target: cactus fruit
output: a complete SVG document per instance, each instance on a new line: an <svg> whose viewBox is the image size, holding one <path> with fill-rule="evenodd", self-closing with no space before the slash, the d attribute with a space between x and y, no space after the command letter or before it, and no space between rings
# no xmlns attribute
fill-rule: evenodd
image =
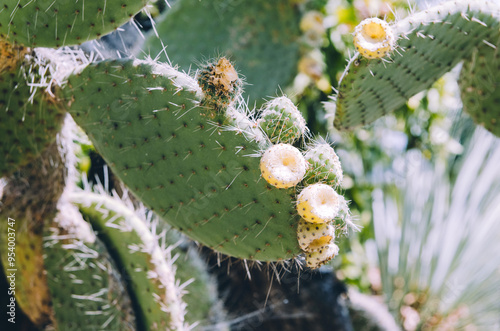
<svg viewBox="0 0 500 331"><path fill-rule="evenodd" d="M478 124L483 126L498 137L500 137L500 119L499 115L500 99L500 90L498 82L500 81L500 59L498 53L499 44L497 42L496 49L487 46L483 46L474 51L470 59L464 61L459 80L460 91L464 109L474 120Z"/></svg>
<svg viewBox="0 0 500 331"><path fill-rule="evenodd" d="M25 57L21 56L25 50L18 50L11 48L17 63L13 69L7 70L13 66L12 57L0 58L0 63L9 63L4 71L0 71L0 120L0 176L7 175L36 158L48 145L54 141L57 133L61 127L64 116L64 110L57 103L54 97L38 86L42 86L51 80L47 61L39 56L37 52Z"/></svg>
<svg viewBox="0 0 500 331"><path fill-rule="evenodd" d="M0 37L14 44L43 47L56 47L80 44L86 41L95 39L116 29L129 20L147 4L148 0L129 0L83 1L79 3L77 0L4 0L0 12Z"/></svg>
<svg viewBox="0 0 500 331"><path fill-rule="evenodd" d="M278 188L289 188L298 184L304 177L307 167L306 161L300 151L296 148L287 144L279 144L271 147L265 152L260 161L260 168L262 173L262 177L270 184Z"/></svg>
<svg viewBox="0 0 500 331"><path fill-rule="evenodd" d="M316 184L310 185L302 190L297 199L297 211L302 218L311 223L325 223L331 221L333 221L339 212L340 208L340 199L339 195L332 187L325 184L318 183Z"/></svg>
<svg viewBox="0 0 500 331"><path fill-rule="evenodd" d="M319 140L310 147L305 154L306 161L309 162L309 167L305 177L304 182L308 184L312 184L317 182L321 182L335 188L340 185L343 179L343 174L339 158L331 146L323 140Z"/></svg>
<svg viewBox="0 0 500 331"><path fill-rule="evenodd" d="M354 44L357 51L364 57L368 59L382 58L383 57L393 50L395 42L395 38L391 28L388 23L378 18L370 18L363 21L355 28L354 37Z"/></svg>
<svg viewBox="0 0 500 331"><path fill-rule="evenodd" d="M299 244L302 250L307 252L318 251L322 247L330 243L335 237L335 229L333 225L329 223L318 223L314 224L305 220L301 220L298 225L297 231Z"/></svg>
<svg viewBox="0 0 500 331"><path fill-rule="evenodd" d="M218 113L224 110L226 110L230 103L234 101L235 97L241 94L242 82L231 62L224 57L222 57L204 65L201 70L197 73L198 78L198 82L205 96L202 106L206 107L208 112L212 112L209 117L213 118Z"/></svg>
<svg viewBox="0 0 500 331"><path fill-rule="evenodd" d="M262 107L260 118L258 122L263 131L265 132L273 143L277 143L292 144L300 138L305 136L308 131L305 120L297 108L289 98L282 96L271 100Z"/></svg>
<svg viewBox="0 0 500 331"><path fill-rule="evenodd" d="M338 255L339 251L339 247L335 244L331 243L324 246L319 249L319 250L306 253L306 265L310 268L314 269L319 267L323 265Z"/></svg>
<svg viewBox="0 0 500 331"><path fill-rule="evenodd" d="M221 54L227 56L233 63L237 63L238 72L242 74L248 84L245 90L250 104L261 103L262 98L275 95L279 86L284 87L291 83L297 71L297 63L300 55L299 48L300 31L299 26L300 14L293 0L242 0L238 1L216 0L207 1L191 0L176 1L163 17L158 20L156 27L159 37L152 32L141 50L153 57L160 54L159 61L170 61L175 65L179 65L182 70L188 71L192 63ZM163 52L166 44L168 57Z"/></svg>
<svg viewBox="0 0 500 331"><path fill-rule="evenodd" d="M351 59L340 81L336 102L335 127L346 129L367 124L405 104L408 99L417 93L429 87L440 77L464 59L469 59L475 48L482 46L496 47L492 43L499 39L500 7L497 1L483 0L474 0L470 1L449 1L442 4L414 14L394 23L393 30L398 42L398 47L391 58L376 59L370 60L355 54Z"/></svg>

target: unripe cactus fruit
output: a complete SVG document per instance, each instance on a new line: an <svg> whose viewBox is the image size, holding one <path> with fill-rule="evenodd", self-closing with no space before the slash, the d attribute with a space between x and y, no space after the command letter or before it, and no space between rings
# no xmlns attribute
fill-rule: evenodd
<svg viewBox="0 0 500 331"><path fill-rule="evenodd" d="M317 251L310 252L306 256L306 263L308 267L313 269L317 268L326 263L338 255L339 251L339 247L335 244L331 243L321 248Z"/></svg>
<svg viewBox="0 0 500 331"><path fill-rule="evenodd" d="M307 166L305 159L299 150L292 146L287 144L279 144L273 146L266 151L262 157L260 163L260 168L262 173L262 177L270 184L278 188L288 188L297 185L303 178L306 172Z"/></svg>
<svg viewBox="0 0 500 331"><path fill-rule="evenodd" d="M302 115L289 98L284 96L273 99L264 105L261 117L258 122L263 131L267 134L273 143L282 143L291 144L301 137L303 137L307 131L306 123Z"/></svg>
<svg viewBox="0 0 500 331"><path fill-rule="evenodd" d="M363 21L355 28L354 37L354 44L358 52L363 56L369 59L382 58L394 48L395 38L391 28L387 22L377 18L370 18Z"/></svg>
<svg viewBox="0 0 500 331"><path fill-rule="evenodd" d="M297 232L297 236L299 244L302 250L309 252L319 251L320 249L329 244L335 237L335 229L333 225L329 223L313 223L301 220L298 225Z"/></svg>
<svg viewBox="0 0 500 331"><path fill-rule="evenodd" d="M309 222L314 223L325 223L334 220L340 209L340 204L341 200L339 196L332 187L325 184L317 183L318 184L309 185L299 194L297 204L297 211L299 215Z"/></svg>
<svg viewBox="0 0 500 331"><path fill-rule="evenodd" d="M307 184L311 184L321 182L333 187L340 185L343 179L343 173L339 159L333 148L327 142L320 142L316 144L305 153L305 159L309 162L310 166L306 174L305 181Z"/></svg>
<svg viewBox="0 0 500 331"><path fill-rule="evenodd" d="M210 112L212 118L218 112L226 109L229 104L233 101L235 97L241 93L242 83L234 67L229 60L224 57L210 61L210 62L201 68L197 75L198 82L205 96L204 103L210 110L215 109L216 113Z"/></svg>

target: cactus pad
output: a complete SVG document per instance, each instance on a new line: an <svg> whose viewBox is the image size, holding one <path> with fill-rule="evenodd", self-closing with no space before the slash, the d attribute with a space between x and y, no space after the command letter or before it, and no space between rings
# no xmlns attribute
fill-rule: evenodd
<svg viewBox="0 0 500 331"><path fill-rule="evenodd" d="M484 126L488 130L500 138L500 89L499 85L500 79L500 60L498 52L499 43L496 50L487 46L483 46L474 52L470 59L465 61L461 71L459 83L464 110L473 118L476 123Z"/></svg>
<svg viewBox="0 0 500 331"><path fill-rule="evenodd" d="M185 305L181 298L181 290L176 283L174 266L165 257L155 234L151 233L145 222L134 214L127 206L116 199L91 193L75 194L77 200L82 202L78 205L82 213L91 224L108 248L110 253L122 272L129 281L128 287L138 317L139 329L150 330L184 330Z"/></svg>
<svg viewBox="0 0 500 331"><path fill-rule="evenodd" d="M142 49L153 57L161 53L166 44L169 59L183 70L188 72L192 63L221 54L227 56L233 63L238 63L237 70L245 77L248 84L245 89L251 104L255 102L260 103L261 99L276 94L279 87L284 87L292 81L296 73L299 56L299 47L298 42L300 35L299 25L300 15L292 0L246 0L229 2L224 0L201 1L197 0L177 1L158 24L156 28L161 39L152 34ZM166 57L162 54L161 61L167 61Z"/></svg>
<svg viewBox="0 0 500 331"><path fill-rule="evenodd" d="M45 267L47 274L48 284L52 297L52 302L54 313L54 324L61 330L136 330L135 317L122 277L102 242L95 238L95 242L86 242L60 228L57 221L53 221L51 224L47 224L46 235L44 239ZM69 222L73 223L77 220L73 218Z"/></svg>
<svg viewBox="0 0 500 331"><path fill-rule="evenodd" d="M52 97L42 89L38 89L34 93L28 83L37 82L39 78L37 74L39 67L31 63L36 60L30 56L25 59L26 62L19 62L14 70L6 70L0 73L0 176L6 175L35 159L55 138L61 127L64 116L64 112Z"/></svg>
<svg viewBox="0 0 500 331"><path fill-rule="evenodd" d="M297 199L297 210L300 216L304 218L307 222L316 223L325 223L331 221L333 221L339 212L341 199L337 192L332 187L325 184L314 184L308 186L302 190Z"/></svg>
<svg viewBox="0 0 500 331"><path fill-rule="evenodd" d="M355 54L349 63L340 81L336 104L335 127L346 129L368 124L403 105L413 95L431 86L437 79L450 70L462 60L470 57L474 49L483 45L494 46L499 37L500 5L495 1L481 0L471 1L449 1L440 5L407 17L393 25L394 32L398 45L390 58L386 58L370 60Z"/></svg>
<svg viewBox="0 0 500 331"><path fill-rule="evenodd" d="M86 41L95 39L116 29L129 20L147 4L148 0L117 0L95 1L61 0L4 0L0 9L0 37L5 39L12 43L29 46L48 47L56 47L80 44Z"/></svg>
<svg viewBox="0 0 500 331"><path fill-rule="evenodd" d="M297 216L294 203L295 189L276 189L260 178L259 158L261 146L238 128L228 129L229 119L221 117L207 118L205 111L199 104L201 100L201 91L193 79L167 66L143 61L119 61L103 62L89 66L79 74L69 78L68 85L63 91L70 112L75 120L87 133L98 151L108 163L113 171L145 205L152 209L166 221L192 238L222 253L242 258L270 261L290 258L300 254L296 233ZM243 114L233 110L232 121L242 123L252 122Z"/></svg>

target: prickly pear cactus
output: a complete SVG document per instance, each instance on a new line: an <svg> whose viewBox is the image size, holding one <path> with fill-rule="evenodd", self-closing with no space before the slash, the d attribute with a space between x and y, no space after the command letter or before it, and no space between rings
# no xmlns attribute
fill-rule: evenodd
<svg viewBox="0 0 500 331"><path fill-rule="evenodd" d="M256 141L245 138L253 132L248 130L239 132L237 126L230 130L231 126L224 114L213 117L207 115L207 110L199 105L202 98L201 91L195 80L167 66L143 61L105 61L88 67L79 75L70 78L64 92L70 106L69 111L78 124L84 129L117 176L149 207L175 227L186 233L192 238L222 253L248 259L271 260L287 259L300 254L295 232L295 227L298 220L294 208L294 190L276 190L260 179L259 158L251 155L258 155L262 147ZM91 99L86 96L90 94L97 94L99 98Z"/></svg>
<svg viewBox="0 0 500 331"><path fill-rule="evenodd" d="M0 67L5 67L0 73L0 176L7 175L36 158L49 144L55 140L56 134L61 127L65 112L55 99L54 95L50 95L45 89L46 87L37 88L36 85L42 85L51 80L50 73L47 69L48 63L39 57L35 52L27 56L27 49L12 46L6 43L0 43L3 48L0 55Z"/></svg>
<svg viewBox="0 0 500 331"><path fill-rule="evenodd" d="M63 91L70 112L80 126L84 129L117 176L121 178L136 196L166 221L192 238L222 253L240 258L273 261L291 258L300 254L296 229L299 217L295 205L297 185L304 177L308 166L301 152L290 145L282 144L272 145L269 137L259 130L258 122L247 116L247 109L236 100L228 105L210 107L206 100L217 99L220 93L206 88L200 89L194 79L166 65L148 61L116 61L95 63L68 80L68 86ZM227 62L221 61L229 77L217 77L217 82L233 80L233 71L226 68ZM85 97L90 93L100 96L92 99ZM214 82L214 77L208 77L208 82ZM225 83L218 88L227 89Z"/></svg>
<svg viewBox="0 0 500 331"><path fill-rule="evenodd" d="M147 4L148 0L120 0L92 1L64 0L4 0L0 9L0 38L7 40L11 43L29 46L48 47L56 47L80 44L86 41L95 39L116 29L129 20Z"/></svg>
<svg viewBox="0 0 500 331"><path fill-rule="evenodd" d="M351 59L340 81L336 103L335 126L342 129L347 129L367 124L403 105L413 95L429 87L441 76L463 60L468 61L477 48L495 48L499 35L500 6L497 1L483 0L474 0L470 1L449 1L421 12L416 13L392 24L382 26L381 29L391 29L385 33L396 35L397 44L387 57L376 59L365 58L357 52Z"/></svg>
<svg viewBox="0 0 500 331"><path fill-rule="evenodd" d="M173 65L179 65L181 69L187 72L193 64L221 54L228 57L233 63L237 63L237 71L246 78L246 94L250 99L250 103L262 104L262 99L274 95L291 82L296 74L299 55L299 44L300 32L299 28L300 16L297 6L291 0L246 0L229 2L225 0L199 1L195 0L182 0L175 3L159 21L156 27L159 37L152 32L141 50L153 58L160 54L160 61L168 60L163 51L166 44L168 56Z"/></svg>

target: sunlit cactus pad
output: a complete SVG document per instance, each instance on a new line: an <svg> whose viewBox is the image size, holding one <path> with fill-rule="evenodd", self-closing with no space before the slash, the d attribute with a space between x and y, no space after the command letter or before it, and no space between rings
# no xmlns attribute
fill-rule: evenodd
<svg viewBox="0 0 500 331"><path fill-rule="evenodd" d="M0 13L0 37L8 40L13 43L22 44L27 46L56 47L80 44L89 40L95 39L116 29L129 20L147 4L148 0L107 0L103 1L53 0L5 0L1 2Z"/></svg>
<svg viewBox="0 0 500 331"><path fill-rule="evenodd" d="M87 133L97 149L103 156L113 171L131 190L141 200L165 220L194 239L220 252L242 258L269 261L291 258L301 253L296 237L296 227L298 220L294 201L295 189L276 189L262 179L259 164L260 147L257 142L247 139L244 132L232 131L224 124L227 119L223 117L207 118L205 109L198 106L201 98L201 92L195 80L166 66L142 61L119 61L103 62L89 66L79 74L69 79L67 88L63 92L71 114L76 121Z"/></svg>
<svg viewBox="0 0 500 331"><path fill-rule="evenodd" d="M398 45L390 56L380 59L369 60L356 53L351 60L340 81L336 104L335 126L340 129L347 129L367 124L405 104L408 99L420 91L430 87L435 81L461 61L470 57L473 50L480 46L494 47L499 37L500 4L496 1L480 0L471 1L450 1L424 11L412 15L392 25Z"/></svg>
<svg viewBox="0 0 500 331"><path fill-rule="evenodd" d="M297 64L299 57L299 28L300 14L293 0L243 0L238 1L216 0L207 1L191 0L182 0L175 3L156 26L160 39L152 32L142 50L152 56L162 53L161 61L167 60L162 51L167 45L167 54L173 65L179 65L181 69L187 71L192 67L192 63L200 62L221 54L227 56L234 63L238 64L236 70L245 77L248 84L245 89L246 95L250 97L250 103L261 103L263 98L273 96L292 81L297 71Z"/></svg>

